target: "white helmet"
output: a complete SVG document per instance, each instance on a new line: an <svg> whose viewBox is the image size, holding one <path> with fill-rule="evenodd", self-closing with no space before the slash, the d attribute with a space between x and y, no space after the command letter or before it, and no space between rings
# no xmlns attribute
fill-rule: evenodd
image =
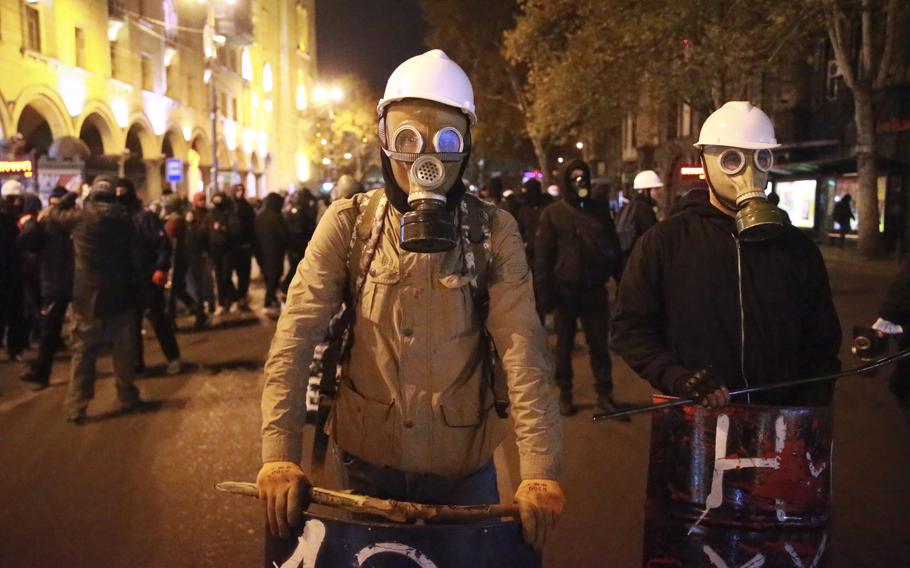
<svg viewBox="0 0 910 568"><path fill-rule="evenodd" d="M378 103L377 111L380 116L389 104L408 98L415 98L433 101L459 109L469 116L471 125L476 124L474 97L471 83L463 69L449 58L442 50L435 49L409 59L399 65L389 77L383 97Z"/></svg>
<svg viewBox="0 0 910 568"><path fill-rule="evenodd" d="M633 182L633 189L637 190L642 189L647 189L663 187L663 184L656 172L652 170L643 170L636 175Z"/></svg>
<svg viewBox="0 0 910 568"><path fill-rule="evenodd" d="M3 183L0 189L0 196L4 197L13 196L18 196L22 195L23 186L19 181L14 179L10 179Z"/></svg>
<svg viewBox="0 0 910 568"><path fill-rule="evenodd" d="M700 148L707 145L725 146L748 149L769 149L779 147L776 139L773 125L770 119L764 112L747 101L732 101L725 104L707 118L702 126L699 139L695 146Z"/></svg>

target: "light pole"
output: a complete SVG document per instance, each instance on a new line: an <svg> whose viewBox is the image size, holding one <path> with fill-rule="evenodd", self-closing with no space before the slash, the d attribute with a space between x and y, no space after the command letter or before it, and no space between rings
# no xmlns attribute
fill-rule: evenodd
<svg viewBox="0 0 910 568"><path fill-rule="evenodd" d="M217 47L224 44L225 38L216 33L216 21L215 4L216 0L197 0L197 3L206 5L206 22L203 32L203 47L206 58L206 68L204 72L204 78L208 81L211 113L212 145L212 164L209 184L206 188L207 197L210 202L214 190L218 190L218 174L219 168L217 135L218 127L218 95L216 87L216 73ZM220 0L226 5L233 6L237 0Z"/></svg>

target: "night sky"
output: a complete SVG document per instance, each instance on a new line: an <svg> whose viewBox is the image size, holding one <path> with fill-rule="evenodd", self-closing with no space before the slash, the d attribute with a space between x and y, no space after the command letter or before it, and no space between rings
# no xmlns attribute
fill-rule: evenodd
<svg viewBox="0 0 910 568"><path fill-rule="evenodd" d="M399 63L426 50L423 41L426 26L422 18L418 0L316 0L317 49L318 69L321 78L329 79L334 76L349 74L363 77L380 96L388 77Z"/></svg>

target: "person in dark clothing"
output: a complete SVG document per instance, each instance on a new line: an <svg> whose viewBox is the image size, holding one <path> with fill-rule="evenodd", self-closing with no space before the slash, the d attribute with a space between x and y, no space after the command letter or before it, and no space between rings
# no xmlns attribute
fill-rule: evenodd
<svg viewBox="0 0 910 568"><path fill-rule="evenodd" d="M74 265L74 254L72 240L65 226L47 217L50 209L46 209L37 219L26 224L21 233L19 240L23 247L39 255L40 263L40 282L42 302L42 325L37 358L29 363L29 367L19 378L24 381L31 383L40 388L48 386L55 353L62 347L61 332L72 296ZM49 206L54 207L66 201L66 206L71 208L76 198L76 194L67 192L65 188L57 186L52 190L49 200Z"/></svg>
<svg viewBox="0 0 910 568"><path fill-rule="evenodd" d="M227 278L232 278L233 273L237 274L236 300L238 309L242 311L249 311L248 294L252 259L256 251L255 230L255 210L245 197L245 187L241 184L237 184L232 187L233 195L233 210L228 227L232 243L230 251L230 273Z"/></svg>
<svg viewBox="0 0 910 568"><path fill-rule="evenodd" d="M171 196L165 205L164 229L173 250L173 268L171 280L171 290L168 299L168 305L167 314L170 321L174 323L176 316L176 303L178 299L195 317L194 329L199 330L204 328L207 319L203 304L190 295L187 289L187 276L189 268L189 260L187 243L189 230L184 213L185 202L176 196Z"/></svg>
<svg viewBox="0 0 910 568"><path fill-rule="evenodd" d="M535 290L539 295L539 304L545 313L554 309L557 337L555 379L561 391L560 409L564 416L573 414L571 354L574 346L577 321L580 317L589 350L597 395L597 412L609 412L615 408L612 396L612 365L609 352L609 306L606 288L607 280L615 275L620 261L619 244L608 203L591 198L590 169L586 163L575 159L563 170L561 190L564 198L544 208L540 216L534 247L534 268Z"/></svg>
<svg viewBox="0 0 910 568"><path fill-rule="evenodd" d="M2 203L0 201L0 343L5 342L7 354L11 361L21 361L23 353L29 344L23 308L23 283L22 260L17 240L18 234L17 226L18 214L5 195Z"/></svg>
<svg viewBox="0 0 910 568"><path fill-rule="evenodd" d="M302 259L315 229L318 209L318 202L307 187L304 187L289 198L285 216L285 222L288 232L287 253L289 269L282 283L282 292L286 294L296 270L298 264Z"/></svg>
<svg viewBox="0 0 910 568"><path fill-rule="evenodd" d="M39 251L27 246L23 246L22 235L25 225L37 220L38 215L43 207L40 198L32 193L25 193L22 197L22 210L17 223L19 234L17 241L19 246L22 260L23 282L23 306L25 318L26 332L29 343L40 341L42 317L41 276L41 265Z"/></svg>
<svg viewBox="0 0 910 568"><path fill-rule="evenodd" d="M116 182L116 194L119 201L125 206L131 217L135 230L140 262L138 278L140 305L136 315L135 330L137 341L137 356L135 364L138 371L142 372L145 368L144 351L141 333L143 316L151 323L163 353L167 361L166 374L176 376L182 369L181 358L172 323L166 315L165 289L172 260L172 248L161 221L157 215L150 211L143 209L132 181L127 178L119 178Z"/></svg>
<svg viewBox="0 0 910 568"><path fill-rule="evenodd" d="M845 194L834 206L832 214L833 221L836 223L839 236L838 245L842 248L845 244L846 238L846 234L851 231L851 223L855 218L851 205L853 197L849 194Z"/></svg>
<svg viewBox="0 0 910 568"><path fill-rule="evenodd" d="M654 208L657 204L652 192L664 186L654 170L645 170L637 174L633 182L633 192L628 203L621 208L616 218L616 225L622 251L623 261L627 260L636 242L647 230L656 225L658 221Z"/></svg>
<svg viewBox="0 0 910 568"><path fill-rule="evenodd" d="M546 206L553 202L553 198L543 192L541 183L536 179L532 178L525 181L522 187L521 203L516 215L516 219L524 242L529 264L533 267L535 237L541 213Z"/></svg>
<svg viewBox="0 0 910 568"><path fill-rule="evenodd" d="M137 304L136 289L139 277L135 227L126 208L115 199L113 179L101 177L95 179L83 209L73 208L73 199L63 200L49 210L48 219L66 228L72 236L75 254L73 297L73 352L70 387L66 399L66 419L76 423L82 422L94 393L96 361L105 343L111 343L116 387L122 411L131 411L140 408L142 402L134 382L137 344L134 330Z"/></svg>
<svg viewBox="0 0 910 568"><path fill-rule="evenodd" d="M212 265L209 250L209 242L208 211L205 193L200 191L193 196L192 209L186 213L185 219L187 223L186 246L188 264L187 283L190 292L200 305L208 305L209 312L214 311L216 302L212 277Z"/></svg>
<svg viewBox="0 0 910 568"><path fill-rule="evenodd" d="M899 272L890 286L878 312L878 318L872 326L881 336L890 335L896 335L898 348L902 350L910 349L910 258L903 263ZM896 364L889 379L889 387L906 415L910 420L910 363L905 359Z"/></svg>
<svg viewBox="0 0 910 568"><path fill-rule="evenodd" d="M277 310L279 306L277 295L284 269L284 262L288 239L288 228L281 213L284 201L281 195L273 192L267 195L262 208L255 220L255 226L256 238L259 245L262 272L265 283L265 290L264 309L277 317Z"/></svg>
<svg viewBox="0 0 910 568"><path fill-rule="evenodd" d="M707 191L691 191L684 200L682 213L662 222L644 235L629 261L620 285L613 321L613 347L634 370L663 392L682 396L680 381L707 367L730 389L796 379L839 371L840 326L831 298L827 274L820 252L809 238L791 226L780 237L763 242L743 242L737 239L734 220L709 202ZM829 405L834 384L822 383L798 389L784 389L751 396L750 402L785 405Z"/></svg>
<svg viewBox="0 0 910 568"><path fill-rule="evenodd" d="M218 302L218 307L215 312L216 317L225 313L236 299L237 291L233 284L231 267L233 242L229 229L229 225L233 214L231 202L224 193L218 192L213 195L212 200L213 209L208 213L208 245L215 271Z"/></svg>
<svg viewBox="0 0 910 568"><path fill-rule="evenodd" d="M506 211L515 218L517 219L518 210L521 208L521 198L517 193L510 189L503 192L502 199L499 204L500 208Z"/></svg>

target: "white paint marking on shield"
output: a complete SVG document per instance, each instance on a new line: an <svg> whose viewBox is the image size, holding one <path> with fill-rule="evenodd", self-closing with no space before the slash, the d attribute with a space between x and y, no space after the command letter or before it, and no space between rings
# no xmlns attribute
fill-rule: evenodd
<svg viewBox="0 0 910 568"><path fill-rule="evenodd" d="M723 501L723 485L724 473L729 470L753 467L779 469L780 465L780 453L785 445L786 429L783 417L778 417L775 426L775 448L777 455L772 458L749 458L727 459L727 444L730 418L727 414L719 414L717 420L715 442L715 459L711 490L706 499L705 508L699 518L688 531L687 535L691 535L692 531L700 524L710 510L719 507ZM778 511L779 516L783 511Z"/></svg>
<svg viewBox="0 0 910 568"><path fill-rule="evenodd" d="M703 545L703 551L714 568L729 568L728 564L709 545ZM739 567L741 568L761 568L765 563L765 558L760 552L744 564Z"/></svg>
<svg viewBox="0 0 910 568"><path fill-rule="evenodd" d="M412 560L421 568L437 568L437 566L424 554L414 548L401 543L391 542L384 542L367 546L360 550L355 557L359 566L372 557L381 554L390 553L405 557Z"/></svg>
<svg viewBox="0 0 910 568"><path fill-rule="evenodd" d="M827 543L827 534L824 534L812 562L808 568L816 568L822 557L825 551ZM790 557L791 561L796 568L805 568L805 565L799 557L794 548L789 542L785 546L786 551Z"/></svg>
<svg viewBox="0 0 910 568"><path fill-rule="evenodd" d="M326 528L324 523L317 519L310 519L305 523L303 532L298 540L298 546L290 557L282 564L280 568L315 568L318 554L326 534ZM273 565L278 568L277 564L273 562Z"/></svg>

